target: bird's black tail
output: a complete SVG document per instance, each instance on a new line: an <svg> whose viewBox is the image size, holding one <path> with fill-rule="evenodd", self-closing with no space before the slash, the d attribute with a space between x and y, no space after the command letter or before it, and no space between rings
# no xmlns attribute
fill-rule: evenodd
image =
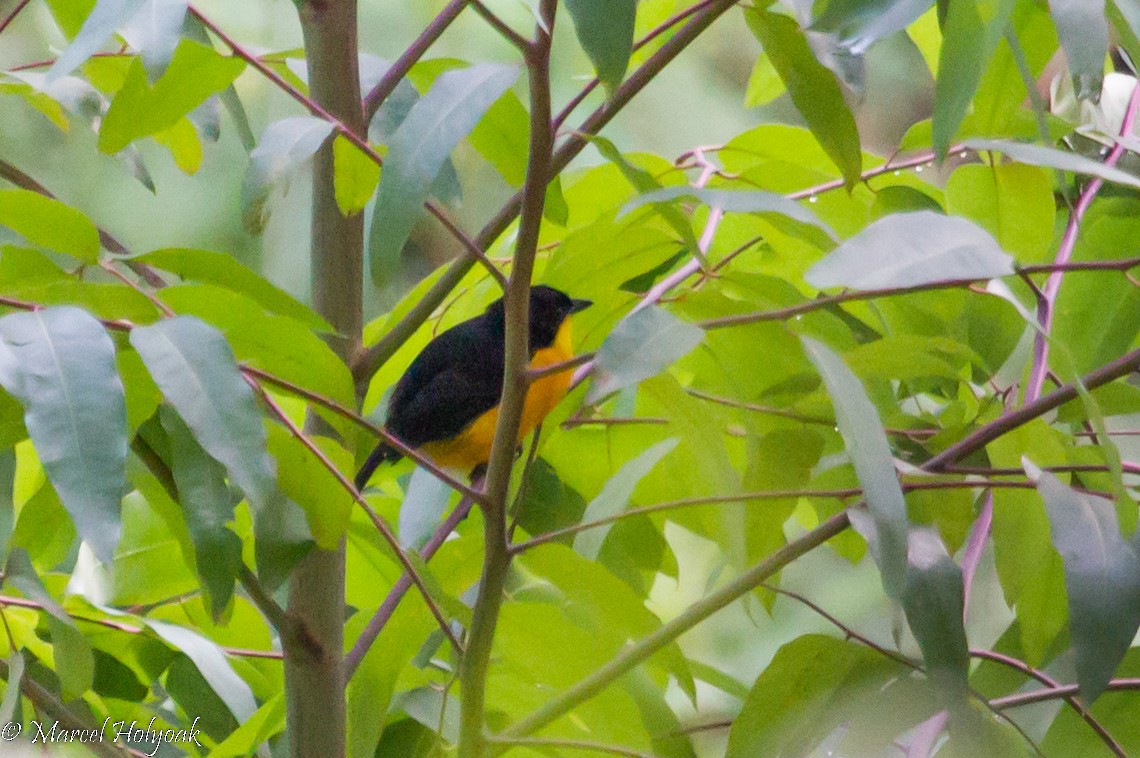
<svg viewBox="0 0 1140 758"><path fill-rule="evenodd" d="M385 443L381 442L372 452L356 475L354 481L355 486L358 492L362 491L374 472L382 463L399 460L403 455L394 448Z"/></svg>

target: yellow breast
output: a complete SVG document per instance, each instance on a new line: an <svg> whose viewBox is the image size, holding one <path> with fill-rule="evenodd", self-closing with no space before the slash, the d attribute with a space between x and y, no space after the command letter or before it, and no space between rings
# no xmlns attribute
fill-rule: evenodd
<svg viewBox="0 0 1140 758"><path fill-rule="evenodd" d="M459 469L466 472L488 461L497 423L498 410L498 405L480 416L453 439L425 444L421 450L440 466ZM535 380L530 386L524 405L518 438L519 443L553 410L566 394L572 379L572 368ZM560 327L552 344L535 352L529 365L530 369L538 369L565 361L572 357L570 317Z"/></svg>

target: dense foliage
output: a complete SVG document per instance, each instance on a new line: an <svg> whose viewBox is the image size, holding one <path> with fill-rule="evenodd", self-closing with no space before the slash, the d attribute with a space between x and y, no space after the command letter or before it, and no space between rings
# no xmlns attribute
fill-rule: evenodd
<svg viewBox="0 0 1140 758"><path fill-rule="evenodd" d="M3 131L33 124L64 150L115 157L114 169L162 196L173 164L259 235L294 205L284 191L311 174L311 295L297 299L223 250L117 239L133 209L97 202L80 174L47 187L27 170L28 155L0 153L0 653L0 735L74 754L216 755L487 756L1031 755L1086 756L1140 754L1140 657L1131 647L1140 623L1140 537L1136 536L1140 347L1138 144L1140 7L1138 0L756 0L435 1L431 22L393 63L360 51L353 0L295 0L305 47L268 51L229 35L210 7L181 0L8 0L0 3L0 40L18 37L27 56L0 73ZM508 319L505 392L493 460L474 481L416 458L381 468L362 494L350 480L382 432L386 393L432 336L505 296ZM749 32L759 44L742 105L754 126L726 141L667 156L633 150L600 132L694 46ZM579 383L520 453L512 443L526 383L526 293L533 280L595 302L574 320ZM454 22L502 44L486 61L436 55L435 43ZM229 139L241 146L241 188L199 170ZM564 53L597 77L568 97ZM245 106L268 89L290 97L288 115ZM689 114L692 91L669 92L675 112ZM152 731L114 740L117 722ZM169 240L179 229L133 235Z"/></svg>

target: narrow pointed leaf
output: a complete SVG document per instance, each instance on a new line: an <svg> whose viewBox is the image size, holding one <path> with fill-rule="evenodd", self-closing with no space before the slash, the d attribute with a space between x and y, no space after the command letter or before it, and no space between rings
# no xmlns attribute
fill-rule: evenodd
<svg viewBox="0 0 1140 758"><path fill-rule="evenodd" d="M72 72L108 42L116 30L125 24L135 15L142 4L144 0L98 0L94 8L84 21L76 36L52 66L48 73L49 82Z"/></svg>
<svg viewBox="0 0 1140 758"><path fill-rule="evenodd" d="M586 397L586 403L593 403L618 390L634 385L659 373L694 349L703 340L704 332L699 327L680 320L663 309L651 306L630 315L614 328L600 347L594 362L593 381Z"/></svg>
<svg viewBox="0 0 1140 758"><path fill-rule="evenodd" d="M230 290L244 294L269 311L293 318L316 330L332 332L332 328L320 315L239 262L231 255L221 252L184 248L165 248L135 256L135 260L175 274L184 279L215 284Z"/></svg>
<svg viewBox="0 0 1140 758"><path fill-rule="evenodd" d="M1078 98L1099 99L1109 38L1104 0L1049 0L1049 6L1068 64L1069 71L1076 80Z"/></svg>
<svg viewBox="0 0 1140 758"><path fill-rule="evenodd" d="M93 222L80 212L54 199L23 189L0 190L0 224L18 233L31 243L70 255L85 263L93 263L97 261L100 245L98 231Z"/></svg>
<svg viewBox="0 0 1140 758"><path fill-rule="evenodd" d="M147 620L147 624L158 636L191 659L205 680L226 705L239 723L246 721L258 710L250 686L233 670L221 649L212 641L192 630L164 622Z"/></svg>
<svg viewBox="0 0 1140 758"><path fill-rule="evenodd" d="M969 661L969 654L963 621L964 595L962 571L950 557L936 529L917 527L909 531L908 562L905 589L902 600L908 623L922 650L927 672L940 683L953 688L954 694L963 695Z"/></svg>
<svg viewBox="0 0 1140 758"><path fill-rule="evenodd" d="M678 445L678 439L668 439L653 446L625 464L607 481L602 490L587 506L581 520L585 523L617 515L626 509L637 485L660 461ZM573 550L591 560L596 560L612 525L606 525L579 532L573 541Z"/></svg>
<svg viewBox="0 0 1140 758"><path fill-rule="evenodd" d="M153 86L149 84L143 64L138 58L131 64L124 82L108 109L99 129L99 149L107 153L116 153L135 140L170 129L209 98L225 90L244 69L245 63L240 58L223 56L213 49L185 38L178 46L164 73Z"/></svg>
<svg viewBox="0 0 1140 758"><path fill-rule="evenodd" d="M835 411L837 425L858 478L873 521L874 539L871 543L882 577L884 588L891 597L900 598L905 590L908 548L908 526L906 506L887 439L879 415L860 382L839 356L824 345L807 337L801 337L805 352L823 379Z"/></svg>
<svg viewBox="0 0 1140 758"><path fill-rule="evenodd" d="M178 44L188 5L188 0L144 0L142 7L136 12L123 29L122 34L134 50L139 52L148 74L152 80L161 76L171 59Z"/></svg>
<svg viewBox="0 0 1140 758"><path fill-rule="evenodd" d="M260 232L269 218L266 205L273 186L285 181L319 149L333 129L333 125L325 120L307 116L296 116L275 121L267 126L256 146L250 153L250 163L242 186L242 215L243 225L252 232Z"/></svg>
<svg viewBox="0 0 1140 758"><path fill-rule="evenodd" d="M745 12L747 22L783 81L794 104L814 136L840 171L848 187L853 187L859 180L862 167L862 157L859 134L854 117L846 103L836 75L817 60L802 30L792 18L756 8L748 8Z"/></svg>
<svg viewBox="0 0 1140 758"><path fill-rule="evenodd" d="M80 698L91 686L94 673L94 658L90 644L77 627L72 619L48 592L32 564L28 555L21 547L12 550L5 565L6 580L47 611L52 642L55 669L66 699Z"/></svg>
<svg viewBox="0 0 1140 758"><path fill-rule="evenodd" d="M991 235L973 222L928 211L887 215L844 242L812 267L804 276L807 281L817 288L846 287L857 289L902 288L940 281L963 279L985 279L1013 274L1013 258L1003 251Z"/></svg>
<svg viewBox="0 0 1140 758"><path fill-rule="evenodd" d="M1106 166L1101 162L1078 154L1044 146L1003 140L970 139L963 143L964 147L977 151L992 151L999 152L1020 163L1058 169L1084 175L1096 177L1113 183L1140 189L1140 177L1114 167Z"/></svg>
<svg viewBox="0 0 1140 758"><path fill-rule="evenodd" d="M231 479L243 490L257 510L269 505L276 492L274 466L266 450L266 436L251 390L242 377L229 346L217 330L194 317L180 316L132 330L130 340L165 397L184 419L200 445L215 459L225 466Z"/></svg>
<svg viewBox="0 0 1140 758"><path fill-rule="evenodd" d="M834 239L835 233L809 209L777 193L760 190L744 191L677 186L658 189L647 192L632 200L622 207L618 218L643 205L672 202L680 198L691 198L711 207L716 207L726 212L755 213L778 213L798 222L810 225L822 230Z"/></svg>
<svg viewBox="0 0 1140 758"><path fill-rule="evenodd" d="M635 0L566 0L566 5L572 18L578 40L594 65L598 78L611 94L620 85L628 66L632 50L637 9Z"/></svg>
<svg viewBox="0 0 1140 758"><path fill-rule="evenodd" d="M439 76L430 90L415 103L392 137L378 189L369 242L369 252L374 280L383 281L398 264L399 255L413 227L422 214L422 206L436 177L456 146L475 126L486 111L517 78L518 70L512 67L492 64L480 64L468 68L452 70Z"/></svg>
<svg viewBox="0 0 1140 758"><path fill-rule="evenodd" d="M116 368L114 346L100 323L81 309L67 306L0 317L0 340L8 349L0 352L0 365L14 357L15 366L0 366L0 381L25 407L25 423L45 470L81 537L88 542L101 562L111 562L120 532L120 502L124 492L127 445L127 421L123 386Z"/></svg>
<svg viewBox="0 0 1140 758"><path fill-rule="evenodd" d="M968 2L947 2L935 91L932 130L935 150L940 159L944 157L968 110L980 83L985 67L1005 30L1015 4L1014 0L972 0Z"/></svg>
<svg viewBox="0 0 1140 758"><path fill-rule="evenodd" d="M224 467L208 455L194 439L192 433L180 416L170 406L163 406L158 413L170 443L171 467L183 515L194 546L196 569L208 597L212 617L217 619L222 616L232 596L235 582L242 560L240 539L227 526L234 517L235 498L226 484Z"/></svg>
<svg viewBox="0 0 1140 758"><path fill-rule="evenodd" d="M1045 503L1053 543L1063 560L1069 606L1070 630L1082 700L1090 705L1105 688L1130 646L1140 626L1140 558L1135 540L1127 543L1121 535L1112 501L1073 490L1052 474L1040 470L1025 458L1022 463Z"/></svg>

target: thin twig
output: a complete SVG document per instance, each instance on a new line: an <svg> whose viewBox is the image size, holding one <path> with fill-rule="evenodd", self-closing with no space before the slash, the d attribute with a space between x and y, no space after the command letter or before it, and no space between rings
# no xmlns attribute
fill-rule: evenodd
<svg viewBox="0 0 1140 758"><path fill-rule="evenodd" d="M350 680L412 584L411 574L405 571L393 586L349 651L344 658L343 665L346 683ZM448 517L436 530L419 551L420 558L426 562L430 560L450 535L467 516L474 503L470 498L464 497Z"/></svg>
<svg viewBox="0 0 1140 758"><path fill-rule="evenodd" d="M763 501L805 498L820 498L846 500L862 496L862 489L858 487L849 488L768 490L721 495L697 496L628 509L604 518L572 525L538 535L524 542L516 543L511 546L512 553L520 553L545 543L591 529L605 526L629 518L692 507L754 501ZM972 480L954 480L950 481L904 481L900 484L904 492L955 489L997 488L1002 489L1035 489L1036 485L1028 481Z"/></svg>
<svg viewBox="0 0 1140 758"><path fill-rule="evenodd" d="M467 4L468 0L451 0L410 45L406 47L401 55L385 72L378 83L364 97L362 103L366 123L370 121L383 103L391 94L402 79L460 14Z"/></svg>
<svg viewBox="0 0 1140 758"><path fill-rule="evenodd" d="M190 4L189 12L220 39L237 57L247 62L274 85L290 96L314 115L328 122L337 133L341 135L368 158L379 166L383 165L383 159L371 146L365 137L357 133L311 98L306 95L288 82L259 58L247 50L210 20L195 7ZM447 218L440 206L431 200L427 200L422 204L428 213L440 221L449 232L453 233L465 249L481 249L480 245L472 240L465 234L459 233L459 228Z"/></svg>
<svg viewBox="0 0 1140 758"><path fill-rule="evenodd" d="M996 710L1003 710L1077 695L1081 692L1078 684L1070 684L1057 687L1051 687L1023 693L1018 693L990 700L990 706ZM1121 691L1140 690L1140 678L1112 679L1106 687L1105 691Z"/></svg>
<svg viewBox="0 0 1140 758"><path fill-rule="evenodd" d="M129 634L143 634L147 632L146 628L110 619L94 618L68 611L68 615L73 621L87 623ZM24 598L0 595L0 607L16 607L30 609L43 612L47 612L40 603ZM236 648L222 647L221 650L227 654L237 657L269 658L280 659L281 653L274 651L259 651Z"/></svg>
<svg viewBox="0 0 1140 758"><path fill-rule="evenodd" d="M1051 274L1044 287L1044 299L1038 306L1038 321L1041 328L1034 338L1034 354L1025 395L1027 403L1034 400L1041 394L1049 360L1049 345L1047 337L1051 332L1056 301L1063 278L1061 270ZM1069 216L1068 222L1055 258L1055 264L1069 264L1079 232L1081 221L1103 184L1103 180L1095 176L1080 194L1076 204ZM1121 126L1120 133L1124 135L1130 134L1140 108L1140 81L1133 88ZM1117 141L1105 158L1104 166L1112 168L1125 152L1125 147Z"/></svg>
<svg viewBox="0 0 1140 758"><path fill-rule="evenodd" d="M988 660L1014 669L1034 679L1050 688L1058 688L1062 685L1046 673L1030 666L1021 660L994 651L978 649L971 649L969 654L973 657ZM1121 758L1127 758L1127 754L1123 748L1081 702L1074 694L1061 697L1097 734L1113 754Z"/></svg>
<svg viewBox="0 0 1140 758"><path fill-rule="evenodd" d="M469 0L474 11L511 44L526 56L531 52L531 42L516 32L478 0Z"/></svg>
<svg viewBox="0 0 1140 758"><path fill-rule="evenodd" d="M429 589L391 529L383 519L368 503L356 489L353 484L292 420L256 380L246 376L246 380L277 419L289 430L290 434L305 446L336 479L341 486L363 510L374 526L396 555L397 559L411 577L412 581L422 594L427 605L438 624L457 652L462 653L463 646L452 631L449 623L431 594Z"/></svg>
<svg viewBox="0 0 1140 758"><path fill-rule="evenodd" d="M56 199L55 195L33 178L15 166L0 159L0 177L18 187L32 191L49 198ZM161 288L166 285L165 280L151 267L136 261L126 261L127 265L137 274L152 287ZM127 256L131 252L117 239L103 228L97 228L101 245L111 253L118 256Z"/></svg>
<svg viewBox="0 0 1140 758"><path fill-rule="evenodd" d="M0 33L2 33L15 19L25 7L29 4L31 0L19 0L19 1L15 8L2 20L0 20Z"/></svg>
<svg viewBox="0 0 1140 758"><path fill-rule="evenodd" d="M430 459L383 428L374 424L356 412L325 396L302 387L282 378L246 364L241 364L240 368L243 374L251 378L271 384L287 392L315 403L367 430L462 495L482 504L486 499L483 493L447 473Z"/></svg>
<svg viewBox="0 0 1140 758"><path fill-rule="evenodd" d="M528 382L533 382L545 377L561 373L593 361L594 353L585 353L564 361L534 369L528 369L526 373L526 378Z"/></svg>
<svg viewBox="0 0 1140 758"><path fill-rule="evenodd" d="M485 710L487 674L511 556L507 542L507 501L514 458L528 389L527 368L530 359L528 326L531 283L548 185L555 175L552 163L554 136L551 127L550 55L557 0L540 0L533 43L525 59L528 76L530 123L526 176L521 195L521 210L511 275L503 300L505 315L503 382L491 453L487 463L485 491L488 499L484 509L484 558L478 595L475 602L468 638L468 647L460 668L460 725L458 758L477 758L485 755Z"/></svg>

